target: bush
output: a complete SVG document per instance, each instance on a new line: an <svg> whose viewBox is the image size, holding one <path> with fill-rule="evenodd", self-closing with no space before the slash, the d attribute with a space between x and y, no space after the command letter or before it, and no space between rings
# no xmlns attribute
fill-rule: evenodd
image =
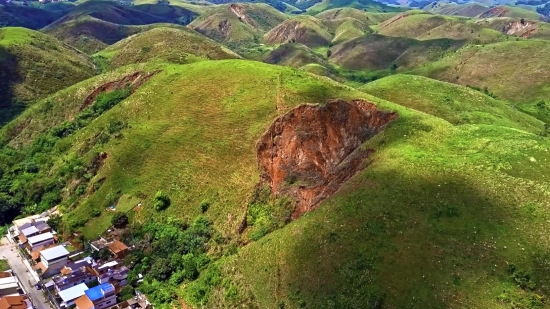
<svg viewBox="0 0 550 309"><path fill-rule="evenodd" d="M128 218L126 214L121 212L115 212L111 220L112 225L117 228L122 228L126 226L129 222Z"/></svg>
<svg viewBox="0 0 550 309"><path fill-rule="evenodd" d="M170 199L167 194L162 191L158 191L155 195L154 200L154 206L155 210L159 211L163 211L169 207L171 203Z"/></svg>
<svg viewBox="0 0 550 309"><path fill-rule="evenodd" d="M203 214L209 209L210 205L211 204L207 201L203 201L200 206L201 210L201 211Z"/></svg>

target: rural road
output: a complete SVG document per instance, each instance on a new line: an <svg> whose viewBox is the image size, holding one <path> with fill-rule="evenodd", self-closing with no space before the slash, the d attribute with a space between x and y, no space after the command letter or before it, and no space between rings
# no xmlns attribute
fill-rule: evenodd
<svg viewBox="0 0 550 309"><path fill-rule="evenodd" d="M18 253L17 249L14 244L11 244L4 236L1 240L0 251L0 258L5 257L8 261L12 268L12 271L16 274L28 295L34 304L36 309L50 309L50 305L45 299L42 292L36 289L34 285L36 281L31 274L27 272L27 268L20 257L18 257ZM29 279L30 281L32 285L29 284Z"/></svg>

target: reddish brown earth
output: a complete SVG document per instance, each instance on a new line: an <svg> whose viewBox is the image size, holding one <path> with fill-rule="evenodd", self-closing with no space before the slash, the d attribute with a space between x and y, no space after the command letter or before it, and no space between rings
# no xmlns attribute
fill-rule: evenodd
<svg viewBox="0 0 550 309"><path fill-rule="evenodd" d="M148 73L137 71L118 80L106 83L102 85L97 88L87 96L83 103L80 107L79 111L83 110L94 102L97 96L102 93L108 91L120 90L124 89L128 85L130 85L132 93L138 88L151 78L156 72Z"/></svg>
<svg viewBox="0 0 550 309"><path fill-rule="evenodd" d="M497 6L488 10L480 15L480 18L500 17L502 17L506 15L509 11L510 10L504 7Z"/></svg>
<svg viewBox="0 0 550 309"><path fill-rule="evenodd" d="M537 29L530 29L528 30L522 34L521 35L522 38L527 38L534 34L535 32L536 34Z"/></svg>
<svg viewBox="0 0 550 309"><path fill-rule="evenodd" d="M292 215L293 220L314 208L322 201L334 193L363 166L363 161L375 150L371 149L360 149L362 144L384 129L387 124L399 116L395 113L380 111L375 105L363 100L355 100L348 102L341 100L333 100L324 105L303 105L276 119L257 144L257 153L259 166L262 172L261 181L269 185L276 196L287 195L295 199L296 205Z"/></svg>

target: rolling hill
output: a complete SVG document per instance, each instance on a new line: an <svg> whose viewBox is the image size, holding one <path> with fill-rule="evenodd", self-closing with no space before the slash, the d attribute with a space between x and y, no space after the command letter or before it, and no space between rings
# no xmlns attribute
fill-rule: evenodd
<svg viewBox="0 0 550 309"><path fill-rule="evenodd" d="M408 75L380 81L378 90L395 84L419 93L408 108L325 79L284 67L240 60L221 60L179 65L135 65L89 79L62 91L32 107L0 132L9 144L22 145L14 159L37 160L38 174L24 175L28 181L53 177L66 186L60 208L67 231L81 230L92 238L109 226L113 213L105 209L112 199L119 210L128 210L141 200L140 213L130 214L135 239L143 227L153 229L155 250L136 259L137 263L174 257L174 248L157 245L188 240L171 237L180 232L170 224L191 222L180 230L195 231L200 223L218 232L208 242L208 259L197 271L199 276L185 281L151 279L138 285L156 306L226 307L287 308L357 308L460 307L466 302L473 308L499 308L514 303L532 303L542 306L547 292L543 287L550 273L546 267L548 218L546 181L549 140L538 135L543 124L520 113L500 109L499 103L464 88L423 79L407 81ZM131 87L127 97L73 131L64 131L74 119L83 119L83 105L111 95L116 87ZM452 124L442 118L409 108L415 107L452 119L452 108L440 107L442 96L429 98L432 91L441 89L462 96L456 113L475 116ZM164 190L172 202L166 210L154 210L153 202L156 191ZM511 273L528 281L526 286L511 277ZM46 139L52 143L32 142Z"/></svg>
<svg viewBox="0 0 550 309"><path fill-rule="evenodd" d="M322 0L307 9L308 14L314 15L324 11L333 9L342 8L353 8L362 10L370 12L385 13L390 12L399 12L407 10L405 9L393 6L389 6L380 2L376 1L368 0Z"/></svg>
<svg viewBox="0 0 550 309"><path fill-rule="evenodd" d="M191 28L219 42L235 43L238 42L260 42L264 33L265 33L289 17L268 5L260 3L256 4L248 3L235 4L221 5L209 9L190 24Z"/></svg>
<svg viewBox="0 0 550 309"><path fill-rule="evenodd" d="M2 5L0 2L0 27L6 27L10 26L15 27L24 27L35 30L42 28L58 19L67 13L68 13L68 10L47 10L38 8L15 5Z"/></svg>
<svg viewBox="0 0 550 309"><path fill-rule="evenodd" d="M221 45L189 29L183 28L156 28L132 36L106 48L96 55L104 58L110 68L115 68L129 64L156 61L167 61L165 62L184 64L209 59L213 60L241 58L239 56Z"/></svg>
<svg viewBox="0 0 550 309"><path fill-rule="evenodd" d="M366 25L375 25L384 22L384 21L393 17L399 13L379 13L367 12L354 8L346 7L344 8L340 8L327 10L315 15L318 18L324 20L337 20L351 18L355 19L361 22Z"/></svg>
<svg viewBox="0 0 550 309"><path fill-rule="evenodd" d="M2 108L2 116L9 114L8 110L14 107L19 110L39 99L87 78L95 74L95 69L89 58L72 49L54 38L42 33L24 28L14 27L0 28L0 63L1 73L0 108ZM0 122L6 120L1 118Z"/></svg>
<svg viewBox="0 0 550 309"><path fill-rule="evenodd" d="M264 37L265 41L270 44L280 44L290 42L296 42L301 43L309 47L315 47L328 46L332 39L332 35L329 31L328 27L320 20L314 17L308 16L300 16L285 21L269 31Z"/></svg>
<svg viewBox="0 0 550 309"><path fill-rule="evenodd" d="M422 8L423 10L437 14L454 16L475 17L487 11L489 8L480 4L476 3L472 3L462 4L450 3L434 2Z"/></svg>
<svg viewBox="0 0 550 309"><path fill-rule="evenodd" d="M328 65L327 61L322 57L306 46L300 43L287 43L282 45L265 55L263 61L267 63L281 65L296 68L300 68L309 64L316 64L326 68Z"/></svg>

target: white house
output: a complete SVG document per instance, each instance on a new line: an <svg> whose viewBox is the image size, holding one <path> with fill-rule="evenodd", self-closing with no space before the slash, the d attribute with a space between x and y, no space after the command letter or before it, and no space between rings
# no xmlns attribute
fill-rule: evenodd
<svg viewBox="0 0 550 309"><path fill-rule="evenodd" d="M1 278L0 279L0 297L3 296L8 296L19 295L18 289L19 290L20 289L19 284L16 278L17 277L12 276L11 277Z"/></svg>
<svg viewBox="0 0 550 309"><path fill-rule="evenodd" d="M42 246L47 246L53 244L55 241L54 235L50 232L46 232L48 233L38 234L38 235L27 238L27 248L29 252L32 252L38 248Z"/></svg>
<svg viewBox="0 0 550 309"><path fill-rule="evenodd" d="M44 276L49 276L60 272L60 271L69 261L69 253L67 249L60 245L58 246L40 251L40 261L35 267L35 269L41 269Z"/></svg>
<svg viewBox="0 0 550 309"><path fill-rule="evenodd" d="M83 283L62 291L58 293L59 296L62 300L61 307L67 307L72 306L75 302L75 300L83 295L85 295L85 291L89 289L88 288L86 284Z"/></svg>

